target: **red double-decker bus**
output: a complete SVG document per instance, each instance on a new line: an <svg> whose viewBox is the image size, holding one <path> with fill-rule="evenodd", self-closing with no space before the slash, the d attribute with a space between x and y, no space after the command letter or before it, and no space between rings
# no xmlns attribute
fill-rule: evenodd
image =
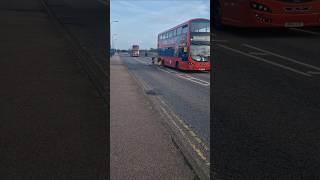
<svg viewBox="0 0 320 180"><path fill-rule="evenodd" d="M192 19L177 26L161 33L158 36L158 60L165 66L173 67L180 70L210 70L210 22L208 19L200 18Z"/></svg>
<svg viewBox="0 0 320 180"><path fill-rule="evenodd" d="M215 27L219 29L223 27L223 25L229 25L239 27L293 27L316 26L320 26L320 0L214 0L213 5L213 22Z"/></svg>
<svg viewBox="0 0 320 180"><path fill-rule="evenodd" d="M140 56L139 49L139 45L132 45L131 54L132 57L139 57Z"/></svg>

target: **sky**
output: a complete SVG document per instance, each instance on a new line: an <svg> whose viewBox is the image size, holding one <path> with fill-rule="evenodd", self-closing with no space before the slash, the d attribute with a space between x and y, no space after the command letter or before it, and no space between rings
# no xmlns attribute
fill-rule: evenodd
<svg viewBox="0 0 320 180"><path fill-rule="evenodd" d="M210 0L111 0L110 9L111 35L110 39L113 39L113 46L118 49L129 49L134 44L138 44L141 49L145 49L156 48L157 44L157 37L158 33L162 32L186 21L193 18L205 18L210 19ZM111 22L113 21L119 21L117 22Z"/></svg>

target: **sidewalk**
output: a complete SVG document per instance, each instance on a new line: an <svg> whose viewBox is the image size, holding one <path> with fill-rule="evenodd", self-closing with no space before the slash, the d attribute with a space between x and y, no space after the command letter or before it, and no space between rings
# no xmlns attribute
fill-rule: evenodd
<svg viewBox="0 0 320 180"><path fill-rule="evenodd" d="M110 109L111 117L110 130L111 180L124 180L128 179L133 180L185 180L194 180L194 174L187 165L180 153L173 144L167 131L161 123L159 112L153 109L151 104L144 93L122 63L119 56L115 55L111 60L110 65Z"/></svg>
<svg viewBox="0 0 320 180"><path fill-rule="evenodd" d="M27 3L16 0L5 0L0 3L1 8L0 13L0 35L0 80L1 84L0 95L0 173L1 180L30 179L69 179L107 179L107 141L108 109L85 74L77 64L77 58L71 53L68 44L50 21L38 0L31 0Z"/></svg>

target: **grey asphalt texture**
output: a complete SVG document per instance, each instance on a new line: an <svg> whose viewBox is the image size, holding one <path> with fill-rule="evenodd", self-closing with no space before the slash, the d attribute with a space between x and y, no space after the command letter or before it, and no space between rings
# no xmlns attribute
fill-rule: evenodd
<svg viewBox="0 0 320 180"><path fill-rule="evenodd" d="M49 18L38 0L23 1L11 0L5 0L0 3L1 44L0 55L0 80L1 84L0 93L0 123L0 152L1 156L0 171L0 179L6 180L21 179L108 179L107 169L109 161L107 157L108 146L107 142L108 132L108 110L103 100L98 94L85 73L81 69L77 63L78 59L71 51L68 43Z"/></svg>
<svg viewBox="0 0 320 180"><path fill-rule="evenodd" d="M108 31L107 22L107 6L99 1L97 0L45 0L48 6L54 13L59 20L72 34L89 53L97 59L100 64L102 64L106 71L108 71L108 64L110 62L105 60L106 52Z"/></svg>
<svg viewBox="0 0 320 180"><path fill-rule="evenodd" d="M195 175L186 162L180 152L171 140L170 129L163 124L165 120L156 109L150 101L147 96L130 73L117 54L111 59L110 66L110 115L110 149L111 179L132 179L147 180L151 179L182 180L194 179Z"/></svg>
<svg viewBox="0 0 320 180"><path fill-rule="evenodd" d="M131 57L128 55L122 54L120 56L126 66L128 67L129 71L136 75L139 79L148 85L156 95L160 97L164 102L168 104L173 111L183 119L202 140L209 148L210 144L210 86L205 86L177 77L174 73L179 73L184 75L188 75L205 81L210 82L210 73L206 72L184 72L169 68L156 65L151 65L151 58L142 56L140 57ZM159 68L166 71L175 72L173 73L169 73L159 70Z"/></svg>
<svg viewBox="0 0 320 180"><path fill-rule="evenodd" d="M215 165L215 171L224 179L316 179L320 179L320 156L319 152L320 136L320 76L315 74L310 77L286 70L244 55L220 46L221 44L230 48L253 54L260 51L246 48L244 43L305 63L320 67L320 50L320 36L292 30L267 30L247 29L241 30L233 28L228 28L224 31L214 31L217 42L213 48L214 56L214 82L211 86L213 97L212 135L213 161ZM269 54L261 54L256 56L305 72L313 70L303 66ZM320 32L320 28L316 28L312 31Z"/></svg>

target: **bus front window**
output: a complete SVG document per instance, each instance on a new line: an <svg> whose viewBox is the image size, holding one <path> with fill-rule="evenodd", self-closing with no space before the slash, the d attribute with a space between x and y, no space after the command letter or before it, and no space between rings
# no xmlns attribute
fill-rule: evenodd
<svg viewBox="0 0 320 180"><path fill-rule="evenodd" d="M208 45L191 45L190 48L190 55L193 60L198 61L209 61L210 51L210 46Z"/></svg>

